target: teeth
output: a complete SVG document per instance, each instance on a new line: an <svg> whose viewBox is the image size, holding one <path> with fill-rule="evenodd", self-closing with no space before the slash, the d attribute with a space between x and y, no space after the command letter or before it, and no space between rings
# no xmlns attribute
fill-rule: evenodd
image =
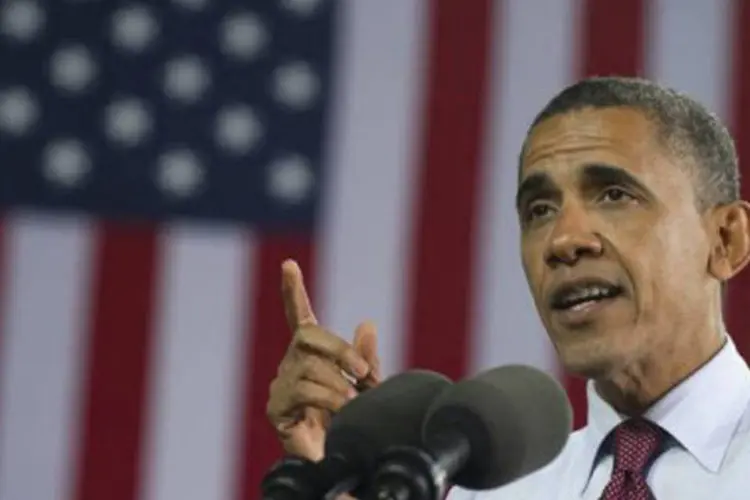
<svg viewBox="0 0 750 500"><path fill-rule="evenodd" d="M593 300L597 300L614 296L616 292L614 289L600 286L594 286L578 289L566 295L561 299L560 304L563 308L568 308L587 301Z"/></svg>
<svg viewBox="0 0 750 500"><path fill-rule="evenodd" d="M578 311L583 309L589 304L593 302L589 299L588 301L577 303L574 305L568 308L569 310L574 311Z"/></svg>

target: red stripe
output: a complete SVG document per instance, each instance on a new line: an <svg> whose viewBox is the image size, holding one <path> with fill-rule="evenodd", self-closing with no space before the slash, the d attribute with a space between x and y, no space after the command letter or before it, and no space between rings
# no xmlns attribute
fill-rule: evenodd
<svg viewBox="0 0 750 500"><path fill-rule="evenodd" d="M254 500L258 498L260 483L268 468L281 457L282 451L275 434L267 420L265 412L269 386L277 371L278 364L286 351L291 335L284 316L280 292L281 264L285 258L293 258L299 263L304 275L307 288L312 298L315 288L314 247L310 238L297 236L265 236L258 246L250 264L250 274L254 296L248 298L253 316L249 319L246 354L248 372L245 376L244 409L242 421L244 425L239 464L240 483L237 500Z"/></svg>
<svg viewBox="0 0 750 500"><path fill-rule="evenodd" d="M102 224L96 236L96 247L93 260L94 274L91 289L92 305L88 336L88 362L85 385L85 405L82 424L82 445L77 480L75 500L135 500L139 491L141 447L154 309L155 276L158 264L156 231L151 227L116 224Z"/></svg>
<svg viewBox="0 0 750 500"><path fill-rule="evenodd" d="M407 310L407 366L436 370L456 379L464 375L467 368L472 326L470 320L473 284L474 233L477 212L482 144L484 135L484 118L489 70L489 52L492 35L492 2L488 0L457 2L453 0L437 0L430 3L429 21L431 34L424 119L425 133L422 143L413 249L409 271L412 302Z"/></svg>
<svg viewBox="0 0 750 500"><path fill-rule="evenodd" d="M596 0L586 0L584 7L580 72L582 77L591 76L609 76L614 75L633 76L642 74L644 49L643 34L645 22L645 8L643 0L633 0L618 2L604 2ZM579 428L585 425L587 408L585 393L585 380L575 377L565 376L565 383L574 412L574 427Z"/></svg>
<svg viewBox="0 0 750 500"><path fill-rule="evenodd" d="M733 128L740 160L741 177L743 181L741 195L743 199L750 200L750 29L750 4L745 0L736 0L735 5L734 47L732 92ZM737 345L739 351L749 363L750 361L750 330L747 311L750 304L750 269L745 269L730 282L728 288L727 315L727 327Z"/></svg>
<svg viewBox="0 0 750 500"><path fill-rule="evenodd" d="M581 71L584 76L600 76L617 75L628 76L641 75L643 70L644 46L645 6L643 0L632 0L617 2L603 2L599 0L586 0L584 5Z"/></svg>

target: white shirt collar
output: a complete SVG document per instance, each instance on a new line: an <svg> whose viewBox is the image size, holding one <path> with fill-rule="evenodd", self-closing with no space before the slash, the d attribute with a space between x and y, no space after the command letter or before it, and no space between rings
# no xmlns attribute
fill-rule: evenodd
<svg viewBox="0 0 750 500"><path fill-rule="evenodd" d="M727 341L720 351L702 367L673 389L646 412L645 417L661 426L706 469L714 473L718 472L737 426L750 401L750 369L738 352L731 338L727 335ZM584 430L584 445L581 450L581 462L590 465L589 471L593 471L601 444L613 429L626 418L615 411L595 390L593 381L587 382L588 424ZM589 474L582 489L588 485Z"/></svg>

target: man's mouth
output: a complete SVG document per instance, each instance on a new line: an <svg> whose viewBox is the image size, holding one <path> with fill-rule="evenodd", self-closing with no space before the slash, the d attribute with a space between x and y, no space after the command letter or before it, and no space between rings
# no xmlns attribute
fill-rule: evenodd
<svg viewBox="0 0 750 500"><path fill-rule="evenodd" d="M622 294L624 290L621 286L599 279L587 279L569 282L556 289L551 296L550 305L554 311L575 311L584 310L595 304L618 297Z"/></svg>

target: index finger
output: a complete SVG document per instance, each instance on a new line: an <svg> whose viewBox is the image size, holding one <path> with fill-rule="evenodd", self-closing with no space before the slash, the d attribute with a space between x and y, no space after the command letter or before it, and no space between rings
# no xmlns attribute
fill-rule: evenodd
<svg viewBox="0 0 750 500"><path fill-rule="evenodd" d="M298 264L294 260L288 259L282 263L282 296L285 314L289 327L292 331L296 331L300 326L317 325L317 320L313 312L305 286L303 276Z"/></svg>

